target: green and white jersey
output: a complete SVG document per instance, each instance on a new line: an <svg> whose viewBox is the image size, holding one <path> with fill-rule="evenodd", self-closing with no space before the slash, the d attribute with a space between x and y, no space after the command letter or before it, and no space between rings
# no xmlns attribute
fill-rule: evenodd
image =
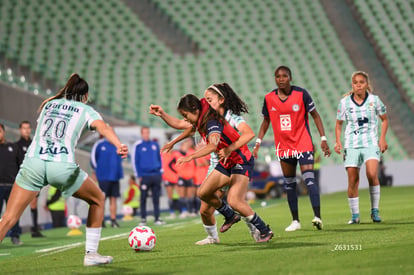
<svg viewBox="0 0 414 275"><path fill-rule="evenodd" d="M373 146L378 146L378 127L379 115L384 115L386 112L386 107L376 94L367 93L365 100L359 105L354 100L354 95L352 94L343 98L338 105L337 120L346 121L345 139L344 148L361 148Z"/></svg>
<svg viewBox="0 0 414 275"><path fill-rule="evenodd" d="M96 120L102 120L102 117L91 107L81 102L63 99L55 99L46 103L41 112L37 121L37 128L32 142L27 152L27 157L38 158L49 161L75 163L74 151L78 141L83 131L86 127L90 128L91 123Z"/></svg>
<svg viewBox="0 0 414 275"><path fill-rule="evenodd" d="M242 116L233 114L229 109L225 114L224 117L227 122L237 131L239 126L242 122L245 122L244 118ZM219 160L218 155L214 152L210 154L210 164L208 172L209 175L214 169L219 162Z"/></svg>

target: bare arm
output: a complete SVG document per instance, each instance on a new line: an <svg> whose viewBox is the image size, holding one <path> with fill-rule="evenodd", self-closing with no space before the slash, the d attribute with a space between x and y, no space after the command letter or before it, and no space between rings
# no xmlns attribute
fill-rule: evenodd
<svg viewBox="0 0 414 275"><path fill-rule="evenodd" d="M104 137L117 148L117 152L122 158L126 158L128 154L128 149L126 145L121 143L114 131L113 128L108 125L102 120L96 120L91 123L91 129L95 129L100 134Z"/></svg>
<svg viewBox="0 0 414 275"><path fill-rule="evenodd" d="M388 145L385 138L388 128L388 119L386 114L379 116L382 121L381 126L381 135L379 141L379 146L382 153L383 153L388 149Z"/></svg>
<svg viewBox="0 0 414 275"><path fill-rule="evenodd" d="M314 120L316 126L321 137L325 136L325 133L323 123L321 118L319 114L315 108L310 114L311 114ZM324 153L324 156L330 156L331 152L326 140L322 140L320 145L323 153Z"/></svg>
<svg viewBox="0 0 414 275"><path fill-rule="evenodd" d="M252 140L255 136L254 132L253 131L247 123L243 122L239 124L238 128L237 128L240 133L240 137L233 143L229 146L220 150L218 154L220 159L223 159L228 157L231 153L232 152L238 149Z"/></svg>
<svg viewBox="0 0 414 275"><path fill-rule="evenodd" d="M342 127L343 121L341 120L337 120L336 123L335 130L335 134L336 142L334 148L335 152L338 154L340 154L342 149L341 138Z"/></svg>
<svg viewBox="0 0 414 275"><path fill-rule="evenodd" d="M258 135L258 139L263 139L268 129L270 122L270 118L266 117L264 117L262 122L260 128ZM253 155L256 160L258 156L258 152L260 147L260 143L255 142L257 143L256 144L253 150Z"/></svg>
<svg viewBox="0 0 414 275"><path fill-rule="evenodd" d="M177 159L177 165L187 162L191 161L191 160L205 156L217 150L218 143L221 135L217 133L213 133L209 135L209 143L208 143L202 148L191 155Z"/></svg>
<svg viewBox="0 0 414 275"><path fill-rule="evenodd" d="M162 147L160 151L163 152L168 152L172 149L175 144L194 134L195 130L192 126L191 128L187 128L177 137L173 140L169 142Z"/></svg>
<svg viewBox="0 0 414 275"><path fill-rule="evenodd" d="M181 119L179 119L170 115L163 110L161 106L157 105L150 105L149 109L149 113L160 117L171 127L177 129L186 129L190 127L192 127L192 125L186 121Z"/></svg>

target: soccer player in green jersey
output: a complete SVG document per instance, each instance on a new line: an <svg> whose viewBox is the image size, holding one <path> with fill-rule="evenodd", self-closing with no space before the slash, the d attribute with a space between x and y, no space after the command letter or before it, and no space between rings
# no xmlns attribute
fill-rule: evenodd
<svg viewBox="0 0 414 275"><path fill-rule="evenodd" d="M96 183L75 163L74 154L76 145L84 129L96 130L117 148L117 153L123 158L127 158L128 150L126 145L122 144L111 127L105 123L99 113L86 104L88 97L88 83L77 74L72 74L65 86L55 95L45 100L39 108L40 114L38 118L36 131L32 142L27 152L12 189L6 211L0 222L0 242L4 238L7 232L18 220L27 206L36 196L43 187L49 184L62 191L63 197L73 196L89 203L89 211L86 226L86 253L84 259L84 266L107 264L112 262L112 256L102 256L97 253L101 233L101 229L104 213L105 196Z"/></svg>
<svg viewBox="0 0 414 275"><path fill-rule="evenodd" d="M361 165L365 163L371 201L371 217L374 222L382 222L379 213L380 188L378 176L378 167L380 158L380 154L386 151L388 146L385 138L388 127L388 121L385 106L377 95L373 95L369 80L368 74L361 71L357 71L352 74L352 91L346 94L341 100L338 106L336 126L335 128L336 142L334 149L336 153L341 154L342 149L344 149L344 165L347 171L348 179L348 200L350 209L352 214L352 219L347 223L352 224L360 223L358 190L359 182L359 173ZM346 126L344 138L344 146L342 146L341 137L342 125L346 120ZM379 140L377 131L379 118L381 121L381 134Z"/></svg>

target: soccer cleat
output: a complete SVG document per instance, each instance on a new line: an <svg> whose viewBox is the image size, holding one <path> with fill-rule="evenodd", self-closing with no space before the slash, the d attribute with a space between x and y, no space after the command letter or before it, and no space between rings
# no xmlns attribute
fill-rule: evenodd
<svg viewBox="0 0 414 275"><path fill-rule="evenodd" d="M379 210L377 208L373 208L372 210L371 208L371 219L374 221L372 222L379 223L382 221L380 216L379 215Z"/></svg>
<svg viewBox="0 0 414 275"><path fill-rule="evenodd" d="M253 239L254 239L257 243L259 239L260 240L261 233L260 232L258 229L253 229L255 230L251 230L250 233Z"/></svg>
<svg viewBox="0 0 414 275"><path fill-rule="evenodd" d="M312 221L313 226L317 229L320 230L324 229L323 228L323 225L322 220L318 217L315 216L313 220Z"/></svg>
<svg viewBox="0 0 414 275"><path fill-rule="evenodd" d="M258 239L255 241L258 243L263 242L267 242L272 239L274 235L269 226L267 224L267 228L268 230L264 233L260 234Z"/></svg>
<svg viewBox="0 0 414 275"><path fill-rule="evenodd" d="M199 245L215 244L220 243L220 241L218 237L216 238L210 237L212 236L207 236L205 239L198 241L194 244Z"/></svg>
<svg viewBox="0 0 414 275"><path fill-rule="evenodd" d="M228 219L226 219L224 223L220 228L220 232L223 233L227 231L232 225L240 221L241 220L241 216L235 213L234 213L232 217Z"/></svg>
<svg viewBox="0 0 414 275"><path fill-rule="evenodd" d="M154 224L155 225L165 225L166 223L166 222L160 219L159 219L155 221Z"/></svg>
<svg viewBox="0 0 414 275"><path fill-rule="evenodd" d="M12 240L13 245L17 245L18 246L23 244L23 242L21 242L19 237L11 237L11 242Z"/></svg>
<svg viewBox="0 0 414 275"><path fill-rule="evenodd" d="M103 256L97 253L86 253L84 257L84 266L93 266L107 264L112 263L113 259L113 257L109 256Z"/></svg>
<svg viewBox="0 0 414 275"><path fill-rule="evenodd" d="M291 224L287 227L285 229L286 232L297 231L295 230L301 229L301 226L298 220L293 220Z"/></svg>
<svg viewBox="0 0 414 275"><path fill-rule="evenodd" d="M141 219L141 223L140 221L139 226L146 226L147 224L146 223L146 219Z"/></svg>
<svg viewBox="0 0 414 275"><path fill-rule="evenodd" d="M351 219L348 223L349 224L359 224L360 222L359 214L352 214L352 218Z"/></svg>
<svg viewBox="0 0 414 275"><path fill-rule="evenodd" d="M111 223L111 227L114 228L120 228L120 225L115 221L117 220L112 220Z"/></svg>

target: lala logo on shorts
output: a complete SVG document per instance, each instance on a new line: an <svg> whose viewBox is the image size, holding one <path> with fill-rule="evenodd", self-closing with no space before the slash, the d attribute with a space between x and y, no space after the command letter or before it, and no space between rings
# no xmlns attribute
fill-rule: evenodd
<svg viewBox="0 0 414 275"><path fill-rule="evenodd" d="M54 155L63 154L67 154L69 153L66 147L64 146L59 147L61 148L56 147L54 142L47 141L47 146L46 148L42 147L41 146L39 154L50 154Z"/></svg>

